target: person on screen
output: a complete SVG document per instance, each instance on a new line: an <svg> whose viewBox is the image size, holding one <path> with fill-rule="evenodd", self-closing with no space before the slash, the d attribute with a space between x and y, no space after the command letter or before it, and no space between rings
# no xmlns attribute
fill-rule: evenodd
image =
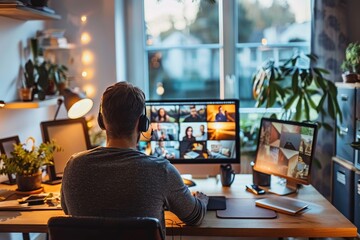
<svg viewBox="0 0 360 240"><path fill-rule="evenodd" d="M169 116L164 108L159 108L158 112L157 110L157 115L155 119L156 122L168 122L170 121L170 117Z"/></svg>
<svg viewBox="0 0 360 240"><path fill-rule="evenodd" d="M190 107L190 115L186 117L185 116L184 122L201 122L204 120L199 116L195 106L193 105L191 106Z"/></svg>
<svg viewBox="0 0 360 240"><path fill-rule="evenodd" d="M192 194L184 183L178 171L168 160L147 155L137 150L136 146L142 133L140 130L145 131L144 119L145 95L140 89L127 82L119 82L108 87L102 96L98 118L99 126L106 131L106 147L100 147L74 154L68 161L64 171L61 189L61 206L66 214L77 216L135 217L153 217L159 219L162 225L162 231L165 237L165 229L164 208L174 213L180 220L189 225L196 225L201 223L206 213L208 198L204 193L196 193Z"/></svg>
<svg viewBox="0 0 360 240"><path fill-rule="evenodd" d="M171 159L175 158L175 154L174 153L170 153L165 147L165 142L161 140L161 142L160 140L157 147L155 147L154 153L153 155L157 157L162 157L167 159Z"/></svg>
<svg viewBox="0 0 360 240"><path fill-rule="evenodd" d="M224 112L222 106L219 106L218 108L218 112L215 117L215 121L218 122L227 122L227 117Z"/></svg>
<svg viewBox="0 0 360 240"><path fill-rule="evenodd" d="M207 140L207 132L205 130L205 126L202 124L201 123L199 130L200 130L200 134L199 134L195 136L197 141Z"/></svg>
<svg viewBox="0 0 360 240"><path fill-rule="evenodd" d="M161 129L159 123L151 123L152 130L151 139L152 140L158 141L161 140L169 140L168 134L167 134L165 129Z"/></svg>
<svg viewBox="0 0 360 240"><path fill-rule="evenodd" d="M193 134L193 128L190 126L188 126L185 131L185 136L183 137L183 141L189 141L191 142L196 141L195 135L194 137Z"/></svg>

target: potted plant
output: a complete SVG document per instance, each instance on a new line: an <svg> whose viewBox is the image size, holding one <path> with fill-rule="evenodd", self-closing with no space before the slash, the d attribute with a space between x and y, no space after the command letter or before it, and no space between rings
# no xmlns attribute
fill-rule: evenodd
<svg viewBox="0 0 360 240"><path fill-rule="evenodd" d="M257 71L253 78L253 93L257 107L265 106L266 108L278 106L284 108L283 117L289 120L302 121L312 121L327 129L332 130L331 126L323 121L317 121L320 112L323 117L328 115L335 120L337 116L342 122L342 116L337 99L337 89L334 83L325 78L323 74L328 74L328 70L311 66L317 61L317 56L313 54L304 55L302 54L296 54L289 59L285 59L282 64L278 65L271 59L267 60Z"/></svg>
<svg viewBox="0 0 360 240"><path fill-rule="evenodd" d="M33 60L29 59L25 65L25 70L24 74L25 78L24 86L29 86L33 89L32 98L36 93L39 100L44 100L47 95L54 95L57 91L61 92L66 84L67 78L67 74L68 68L64 65L53 63L51 61L43 60L39 57L39 53L38 40L34 37L31 41L31 47L33 55Z"/></svg>
<svg viewBox="0 0 360 240"><path fill-rule="evenodd" d="M341 68L343 72L342 77L343 77L343 81L347 83L353 83L359 80L360 80L360 44L357 42L353 43L350 43L347 47L345 53L345 60L341 63Z"/></svg>
<svg viewBox="0 0 360 240"><path fill-rule="evenodd" d="M51 165L53 164L53 156L54 152L60 151L62 149L53 141L45 143L41 143L39 146L35 146L35 141L33 137L29 137L25 143L15 144L13 152L11 152L11 157L9 157L5 154L0 155L0 159L3 163L0 169L0 174L16 174L16 180L18 187L18 191L32 191L41 188L42 177L41 168L42 166Z"/></svg>

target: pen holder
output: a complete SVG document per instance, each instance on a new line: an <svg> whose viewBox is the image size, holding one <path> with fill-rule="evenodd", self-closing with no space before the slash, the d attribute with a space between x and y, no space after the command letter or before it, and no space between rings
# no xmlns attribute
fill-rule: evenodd
<svg viewBox="0 0 360 240"><path fill-rule="evenodd" d="M221 172L220 170L221 180L222 186L229 187L233 182L235 178L235 171L232 169L231 164L227 164L225 165L221 165L220 168Z"/></svg>

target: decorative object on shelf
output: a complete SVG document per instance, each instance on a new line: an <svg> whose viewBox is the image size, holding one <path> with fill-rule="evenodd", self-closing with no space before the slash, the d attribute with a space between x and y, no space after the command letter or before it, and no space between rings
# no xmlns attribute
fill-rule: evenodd
<svg viewBox="0 0 360 240"><path fill-rule="evenodd" d="M357 42L353 43L350 43L347 47L345 51L345 59L342 63L341 68L343 72L342 76L343 80L343 82L348 83L353 83L359 81L360 81L360 44Z"/></svg>
<svg viewBox="0 0 360 240"><path fill-rule="evenodd" d="M317 122L320 128L322 126L329 130L333 129L328 123L324 122L324 116L329 115L333 120L338 116L340 121L342 121L342 116L337 99L337 89L334 83L326 79L323 75L329 73L327 70L311 66L316 63L317 56L313 54L296 54L290 58L284 60L283 64L277 66L272 59L267 60L257 71L253 78L253 94L256 101L256 107L264 106L267 108L278 106L284 109L282 117L289 120L302 121L308 121ZM321 121L317 120L321 112Z"/></svg>
<svg viewBox="0 0 360 240"><path fill-rule="evenodd" d="M19 96L20 100L24 102L28 102L33 101L33 88L29 88L23 87L19 89Z"/></svg>
<svg viewBox="0 0 360 240"><path fill-rule="evenodd" d="M14 150L11 154L11 157L9 157L5 154L0 154L0 160L2 160L3 164L0 169L0 174L16 174L16 179L18 187L18 191L30 191L35 190L41 188L42 177L41 168L42 166L51 165L53 164L53 153L61 150L61 148L53 141L45 143L41 143L39 146L35 146L35 142L34 138L30 137L24 143L14 144Z"/></svg>
<svg viewBox="0 0 360 240"><path fill-rule="evenodd" d="M6 103L5 105L5 101L1 100L0 101L0 108L1 108L5 107Z"/></svg>
<svg viewBox="0 0 360 240"><path fill-rule="evenodd" d="M87 98L85 94L78 89L73 89L65 88L64 90L59 93L64 97L58 99L58 107L55 114L54 119L55 120L56 120L59 110L62 104L64 103L69 118L73 119L82 117L90 111L93 105L93 101L89 98Z"/></svg>
<svg viewBox="0 0 360 240"><path fill-rule="evenodd" d="M57 91L61 91L66 85L67 79L67 74L68 68L64 65L52 63L51 61L40 60L39 53L39 46L38 39L32 37L31 42L31 47L33 55L33 60L29 59L25 65L25 72L24 70L25 81L23 85L27 88L33 87L33 99L35 94L37 94L39 100L44 100L47 95L54 95Z"/></svg>

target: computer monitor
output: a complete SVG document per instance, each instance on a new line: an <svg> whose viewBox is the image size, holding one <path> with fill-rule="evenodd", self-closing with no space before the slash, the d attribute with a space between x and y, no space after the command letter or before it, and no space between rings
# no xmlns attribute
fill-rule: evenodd
<svg viewBox="0 0 360 240"><path fill-rule="evenodd" d="M277 176L286 179L286 184L275 184L273 183L269 191L280 195L285 195L293 192L297 190L299 184L310 184L310 176L311 165L314 157L317 133L317 125L315 124L290 121L286 121L268 118L262 118L261 120L255 161L254 170L259 172Z"/></svg>
<svg viewBox="0 0 360 240"><path fill-rule="evenodd" d="M54 153L54 165L50 166L47 168L49 180L43 183L52 184L56 184L61 183L62 176L67 162L72 155L76 153L90 149L91 145L85 118L79 118L77 119L67 119L57 120L51 121L41 122L42 137L44 142L47 142L53 140L61 147L62 151Z"/></svg>
<svg viewBox="0 0 360 240"><path fill-rule="evenodd" d="M19 144L20 142L19 136L16 135L16 136L7 137L7 138L0 139L0 154L4 154L8 156L9 157L11 157L11 152L15 151L14 150L14 146L15 144ZM4 183L2 184L15 185L16 183L16 175L14 174L8 174L8 180L1 183Z"/></svg>
<svg viewBox="0 0 360 240"><path fill-rule="evenodd" d="M204 170L204 164L217 164L217 173L219 172L220 164L240 164L239 113L239 101L234 99L229 99L225 100L168 100L146 101L146 111L151 121L150 130L142 135L139 142L139 150L149 155L166 158L173 164L192 167L199 164ZM194 174L194 172L186 172L182 171L180 166L179 171L183 174Z"/></svg>

